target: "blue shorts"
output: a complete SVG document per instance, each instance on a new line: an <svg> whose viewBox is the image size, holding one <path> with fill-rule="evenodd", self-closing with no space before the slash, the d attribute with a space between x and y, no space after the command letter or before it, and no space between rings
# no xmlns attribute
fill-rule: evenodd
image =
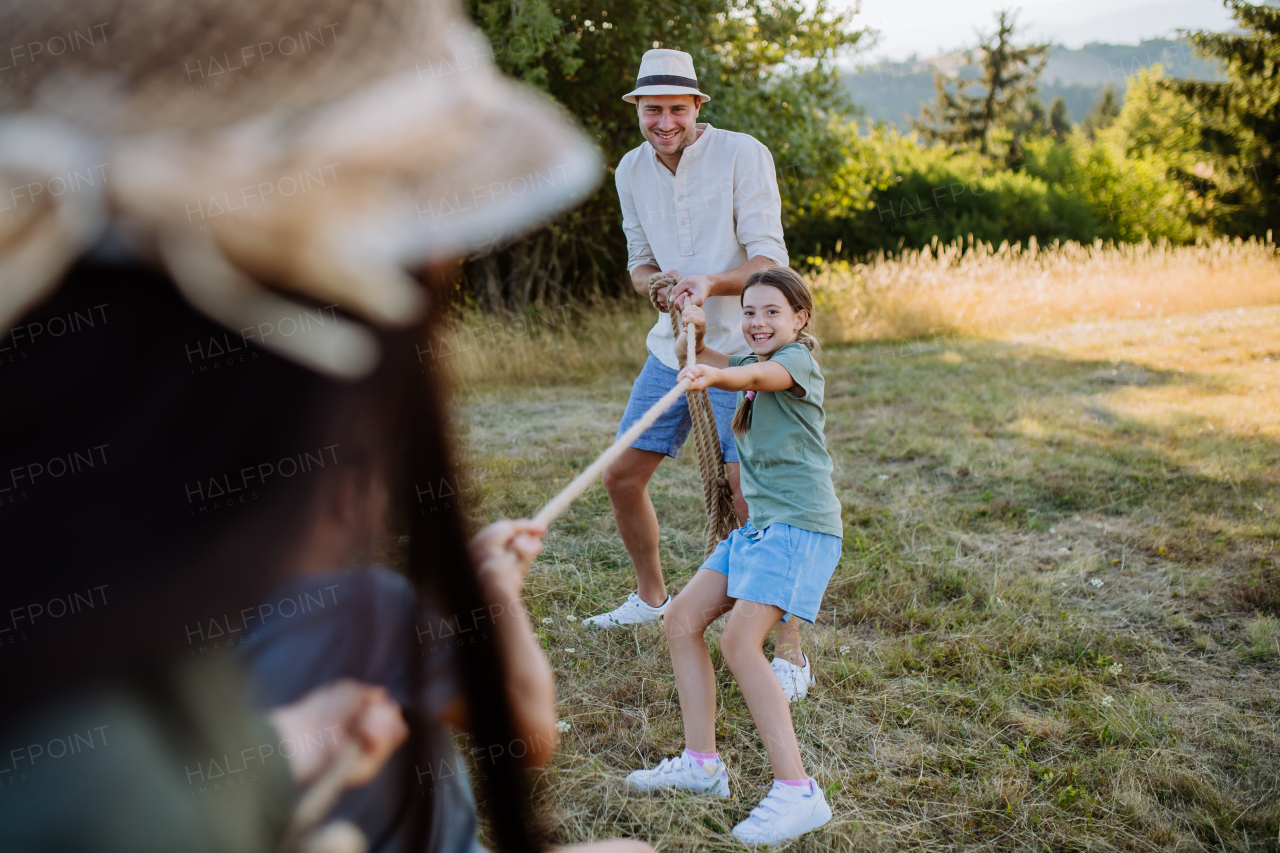
<svg viewBox="0 0 1280 853"><path fill-rule="evenodd" d="M778 522L771 524L761 533L749 522L744 526L732 531L703 562L701 568L718 572L728 577L727 593L729 597L780 607L784 612L783 621L795 615L813 624L819 611L823 595L842 553L842 537L815 532Z"/></svg>
<svg viewBox="0 0 1280 853"><path fill-rule="evenodd" d="M676 384L678 372L666 366L650 353L641 372L633 384L630 396L615 438L619 437ZM692 422L686 397L681 396L664 414L630 446L636 449L660 452L675 458L691 430ZM738 457L731 426L737 403L737 393L710 388L708 394L716 420L722 454L726 463L738 463Z"/></svg>

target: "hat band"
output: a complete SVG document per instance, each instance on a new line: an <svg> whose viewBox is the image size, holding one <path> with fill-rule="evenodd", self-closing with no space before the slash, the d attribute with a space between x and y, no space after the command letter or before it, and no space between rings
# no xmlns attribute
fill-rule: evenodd
<svg viewBox="0 0 1280 853"><path fill-rule="evenodd" d="M638 78L635 85L637 89L648 86L669 85L680 86L697 90L698 84L696 78L691 78L673 75L652 75Z"/></svg>

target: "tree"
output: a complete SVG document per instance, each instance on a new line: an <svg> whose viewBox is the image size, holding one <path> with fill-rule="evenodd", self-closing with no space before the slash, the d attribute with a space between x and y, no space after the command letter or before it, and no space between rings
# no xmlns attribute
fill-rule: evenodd
<svg viewBox="0 0 1280 853"><path fill-rule="evenodd" d="M1185 221L1191 233L1201 234L1216 216L1217 208L1211 194L1214 187L1209 160L1199 146L1203 121L1191 103L1167 87L1163 67L1157 63L1126 79L1124 106L1112 125L1098 134L1097 143L1110 145L1122 151L1127 162L1150 164L1165 177L1166 188L1160 202Z"/></svg>
<svg viewBox="0 0 1280 853"><path fill-rule="evenodd" d="M1090 112L1081 122L1081 127L1089 138L1093 139L1098 131L1110 127L1121 112L1121 105L1115 88L1109 81L1098 100Z"/></svg>
<svg viewBox="0 0 1280 853"><path fill-rule="evenodd" d="M626 292L626 252L612 170L624 153L641 143L635 107L620 100L634 81L643 52L654 47L676 48L692 53L700 83L713 99L703 106L699 120L756 136L773 151L784 203L784 221L824 199L831 174L842 168L849 156L848 122L855 110L842 90L835 61L838 55L856 47L867 32L853 25L857 7L834 13L825 0L811 4L800 0L623 0L619 3L596 0L468 0L469 13L488 38L500 69L549 93L596 138L609 171L599 192L585 205L535 233L464 265L464 288L488 308L525 310L531 304L557 303L573 295Z"/></svg>
<svg viewBox="0 0 1280 853"><path fill-rule="evenodd" d="M1072 125L1065 100L1061 94L1053 99L1050 107L1049 118L1049 128L1054 137L1060 141L1064 139L1071 133Z"/></svg>
<svg viewBox="0 0 1280 853"><path fill-rule="evenodd" d="M1004 149L1003 165L1007 169L1015 171L1022 168L1027 156L1025 141L1046 135L1046 112L1042 102L1037 96L1033 95L1026 99L1022 109L1011 119L1006 121L1000 130Z"/></svg>
<svg viewBox="0 0 1280 853"><path fill-rule="evenodd" d="M935 69L934 81L937 98L935 104L922 107L921 118L912 120L912 125L925 139L959 147L975 144L984 156L990 153L991 134L999 125L1013 123L1021 115L1027 102L1036 92L1035 82L1044 67L1051 44L1034 44L1017 47L1013 43L1016 27L1016 15L1006 10L997 14L997 32L980 38L979 47L981 74L977 77L958 76L954 91L949 88L945 77ZM974 50L966 50L966 69L976 65Z"/></svg>
<svg viewBox="0 0 1280 853"><path fill-rule="evenodd" d="M1237 0L1224 0L1238 26L1235 33L1192 32L1187 36L1198 53L1223 65L1227 79L1221 82L1166 80L1161 84L1193 106L1199 118L1199 147L1209 161L1198 176L1219 209L1214 218L1220 230L1239 235L1260 235L1264 230L1280 228L1280 8Z"/></svg>

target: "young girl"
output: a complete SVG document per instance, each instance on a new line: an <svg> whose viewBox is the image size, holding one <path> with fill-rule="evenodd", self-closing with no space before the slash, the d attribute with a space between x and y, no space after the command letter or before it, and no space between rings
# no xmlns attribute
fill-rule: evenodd
<svg viewBox="0 0 1280 853"><path fill-rule="evenodd" d="M742 488L751 514L748 523L721 542L666 611L665 624L686 732L684 754L628 776L629 785L641 789L678 788L728 798L728 777L715 745L716 684L704 632L719 616L731 613L719 643L765 744L775 778L771 791L732 834L743 842L775 844L825 825L833 816L822 791L803 767L786 697L762 650L764 639L780 620L796 616L812 623L842 550L841 508L831 482L832 463L824 444L824 379L811 352L817 341L804 330L814 310L811 296L801 276L782 266L752 273L742 291L742 329L753 354L731 357L701 346L706 317L696 306L684 306L684 319L697 329L698 364L681 372L695 390L712 387L741 392L733 426L741 466ZM686 351L684 334L676 343L677 353Z"/></svg>

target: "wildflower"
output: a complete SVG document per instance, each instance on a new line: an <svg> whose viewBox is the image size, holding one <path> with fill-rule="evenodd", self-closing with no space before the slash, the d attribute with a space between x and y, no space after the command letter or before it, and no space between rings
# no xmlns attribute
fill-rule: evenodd
<svg viewBox="0 0 1280 853"><path fill-rule="evenodd" d="M848 654L851 650L848 645L841 645L838 650L840 655L844 655Z"/></svg>
<svg viewBox="0 0 1280 853"><path fill-rule="evenodd" d="M1103 581L1098 578L1094 578L1089 581L1089 583L1096 588L1099 588L1103 586Z"/></svg>
<svg viewBox="0 0 1280 853"><path fill-rule="evenodd" d="M1117 662L1107 667L1106 670L1107 674L1113 677L1118 677L1124 668L1121 663Z"/></svg>
<svg viewBox="0 0 1280 853"><path fill-rule="evenodd" d="M886 480L889 479L889 476L884 474L880 474L879 476L878 474L878 479L882 480Z"/></svg>
<svg viewBox="0 0 1280 853"><path fill-rule="evenodd" d="M1112 705L1114 701L1113 697L1109 695L1104 695L1101 700L1101 704L1104 708Z"/></svg>
<svg viewBox="0 0 1280 853"><path fill-rule="evenodd" d="M1058 553L1069 553L1069 548L1063 547L1058 548Z"/></svg>
<svg viewBox="0 0 1280 853"><path fill-rule="evenodd" d="M552 624L555 620L551 617L546 617L541 620L543 624Z"/></svg>
<svg viewBox="0 0 1280 853"><path fill-rule="evenodd" d="M571 647L569 648L565 648L564 651L566 653L571 654L575 653L576 649Z"/></svg>
<svg viewBox="0 0 1280 853"><path fill-rule="evenodd" d="M571 723L566 720L561 720L556 723L556 728L558 732L563 733L568 732L571 728Z"/></svg>

